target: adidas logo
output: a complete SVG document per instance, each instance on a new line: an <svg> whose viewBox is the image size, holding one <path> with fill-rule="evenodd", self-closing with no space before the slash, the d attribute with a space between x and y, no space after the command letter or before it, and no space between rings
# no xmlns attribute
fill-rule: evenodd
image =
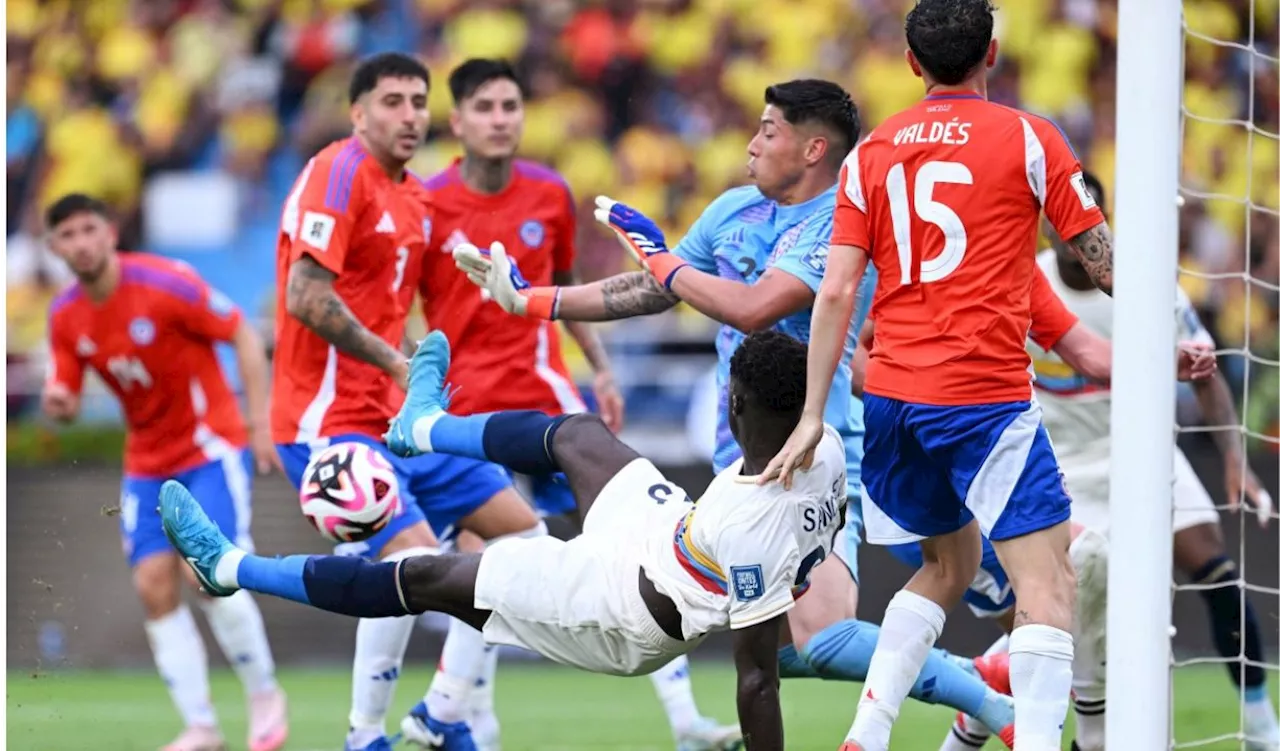
<svg viewBox="0 0 1280 751"><path fill-rule="evenodd" d="M381 218L375 228L375 232L385 234L392 234L396 232L396 227L389 212L384 212Z"/></svg>
<svg viewBox="0 0 1280 751"><path fill-rule="evenodd" d="M471 243L468 237L459 229L455 228L446 239L441 248L442 252L449 254L458 246L465 243Z"/></svg>

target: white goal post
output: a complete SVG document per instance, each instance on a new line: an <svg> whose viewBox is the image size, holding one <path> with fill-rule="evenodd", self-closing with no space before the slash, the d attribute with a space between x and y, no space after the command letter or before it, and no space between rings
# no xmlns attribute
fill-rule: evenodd
<svg viewBox="0 0 1280 751"><path fill-rule="evenodd" d="M1117 63L1115 214L1117 218L1114 283L1110 560L1108 584L1106 748L1128 751L1165 751L1170 747L1172 590L1168 584L1172 565L1172 484L1175 435L1175 306L1176 302L1183 39L1180 2L1172 0L1119 0Z"/></svg>

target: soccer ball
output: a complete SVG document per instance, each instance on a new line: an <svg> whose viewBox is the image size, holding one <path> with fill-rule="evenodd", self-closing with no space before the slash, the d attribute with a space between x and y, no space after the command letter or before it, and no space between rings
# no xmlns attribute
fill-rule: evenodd
<svg viewBox="0 0 1280 751"><path fill-rule="evenodd" d="M300 493L300 505L303 514L325 538L335 542L358 542L373 536L401 511L402 503L396 474L389 461L374 449L363 443L349 442L331 445L313 456L304 472Z"/></svg>

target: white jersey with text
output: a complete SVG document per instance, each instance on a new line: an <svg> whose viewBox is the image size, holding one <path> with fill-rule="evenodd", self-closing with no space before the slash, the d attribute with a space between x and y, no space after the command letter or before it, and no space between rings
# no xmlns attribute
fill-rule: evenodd
<svg viewBox="0 0 1280 751"><path fill-rule="evenodd" d="M718 474L700 499L673 523L670 516L656 514L645 531L641 565L658 590L672 599L681 614L685 638L693 638L716 630L747 628L789 611L808 585L809 573L832 553L836 537L842 526L847 497L845 449L840 436L829 424L816 450L812 466L796 474L790 491L777 482L757 486L756 477L743 475L741 458Z"/></svg>
<svg viewBox="0 0 1280 751"><path fill-rule="evenodd" d="M1063 464L1084 460L1107 461L1110 455L1110 421L1111 399L1109 386L1091 381L1076 372L1055 353L1044 351L1029 340L1028 347L1033 359L1035 395L1042 407L1044 424L1053 442L1055 453ZM1060 274L1055 250L1045 250L1038 255L1037 261L1054 291L1081 323L1109 341L1112 335L1113 299L1097 289L1077 290L1065 284ZM1200 321L1186 294L1179 287L1175 311L1178 341L1193 341L1213 345L1213 339Z"/></svg>

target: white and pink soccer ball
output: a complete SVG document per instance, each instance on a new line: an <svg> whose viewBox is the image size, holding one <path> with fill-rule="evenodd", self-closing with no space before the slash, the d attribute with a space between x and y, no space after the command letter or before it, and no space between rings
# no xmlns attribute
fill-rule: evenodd
<svg viewBox="0 0 1280 751"><path fill-rule="evenodd" d="M303 514L326 539L336 542L358 542L373 536L402 510L402 501L396 475L389 461L374 449L362 443L349 442L332 445L314 455L303 474L300 493L300 504Z"/></svg>

